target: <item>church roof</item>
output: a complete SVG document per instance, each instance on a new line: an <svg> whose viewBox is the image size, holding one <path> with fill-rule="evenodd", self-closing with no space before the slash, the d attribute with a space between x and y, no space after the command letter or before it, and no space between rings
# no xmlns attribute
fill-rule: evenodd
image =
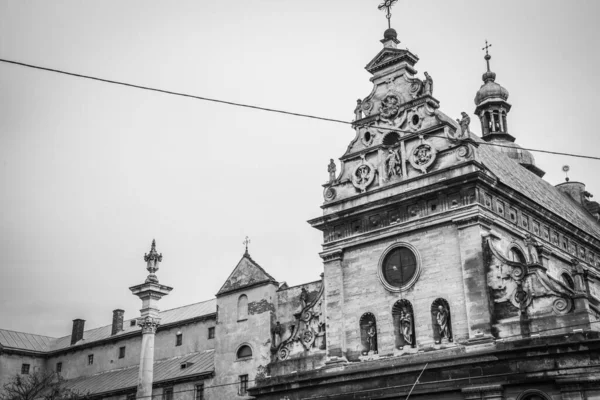
<svg viewBox="0 0 600 400"><path fill-rule="evenodd" d="M278 285L278 282L250 257L249 253L246 251L240 260L217 294L217 296L221 295L244 288L264 283L273 283Z"/></svg>
<svg viewBox="0 0 600 400"><path fill-rule="evenodd" d="M214 372L214 349L201 352L193 353L167 359L155 361L153 382L158 385L162 382L183 379ZM67 388L83 394L95 395L128 390L135 390L138 382L139 365L131 367L105 372L90 376L83 376L71 380L67 380L64 385ZM180 368L185 362L186 368Z"/></svg>
<svg viewBox="0 0 600 400"><path fill-rule="evenodd" d="M0 329L0 346L17 349L40 352L58 351L63 349L75 347L111 338L116 338L134 332L140 332L140 328L137 324L132 326L130 322L135 319L124 320L123 330L114 335L111 335L112 326L108 325L93 329L84 331L83 339L71 347L71 335L57 338ZM216 298L206 301L192 304L168 310L161 311L159 316L161 319L160 325L165 325L200 317L211 314L216 313Z"/></svg>
<svg viewBox="0 0 600 400"><path fill-rule="evenodd" d="M482 162L498 179L502 183L527 197L536 203L578 227L600 241L600 224L580 204L561 193L557 188L523 167L503 153L495 150L490 145L484 144L483 140L472 133L471 138L481 144L478 148L478 153L481 157Z"/></svg>

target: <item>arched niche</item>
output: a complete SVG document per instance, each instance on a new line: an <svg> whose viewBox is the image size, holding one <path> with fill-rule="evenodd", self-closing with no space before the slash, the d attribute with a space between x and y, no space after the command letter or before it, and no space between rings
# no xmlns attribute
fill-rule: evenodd
<svg viewBox="0 0 600 400"><path fill-rule="evenodd" d="M392 308L392 314L394 326L395 340L395 345L397 349L404 349L405 347L416 348L416 341L414 315L412 304L407 299L401 299L394 304Z"/></svg>
<svg viewBox="0 0 600 400"><path fill-rule="evenodd" d="M361 353L366 356L371 351L373 355L378 353L377 340L377 329L376 318L371 312L367 312L362 315L359 322L360 328L362 349Z"/></svg>
<svg viewBox="0 0 600 400"><path fill-rule="evenodd" d="M527 260L522 249L515 245L512 245L509 249L507 254L509 262L510 261L517 262L519 263L526 264Z"/></svg>
<svg viewBox="0 0 600 400"><path fill-rule="evenodd" d="M237 306L237 320L239 321L246 320L248 317L248 299L246 295L243 294L239 296Z"/></svg>
<svg viewBox="0 0 600 400"><path fill-rule="evenodd" d="M431 304L431 310L433 333L435 343L438 344L443 341L452 342L453 338L451 320L451 314L450 307L447 301L442 298L438 298Z"/></svg>

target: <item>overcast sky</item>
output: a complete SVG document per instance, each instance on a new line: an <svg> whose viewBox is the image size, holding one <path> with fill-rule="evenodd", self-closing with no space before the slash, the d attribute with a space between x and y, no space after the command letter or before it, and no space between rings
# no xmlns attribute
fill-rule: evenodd
<svg viewBox="0 0 600 400"><path fill-rule="evenodd" d="M125 318L137 317L141 303L127 288L143 281L147 273L143 257L154 237L164 257L158 278L175 289L159 303L162 310L213 298L244 252L243 237L251 236L250 252L254 259L278 280L294 285L319 279L323 267L319 254L322 235L305 222L320 215L329 158L340 158L354 134L349 126L238 108L107 84L0 63L0 328L56 336L69 335L73 318L87 319L86 329L110 324L113 308L125 308ZM378 52L387 22L377 0L349 0L111 1L0 1L0 58L175 91L352 121L356 99L368 96L372 87L364 67ZM482 49L486 38L493 44L491 66L499 82L510 91L509 129L521 146L600 156L600 140L595 128L599 101L598 63L600 2L596 0L398 1L391 18L402 44L420 57L419 77L427 70L434 79L434 95L441 103L441 110L456 119L463 110L472 115L471 130L481 133L473 101L485 68ZM547 172L545 179L553 184L564 181L563 164L571 165L570 178L586 182L588 190L600 196L599 161L534 153L539 167Z"/></svg>

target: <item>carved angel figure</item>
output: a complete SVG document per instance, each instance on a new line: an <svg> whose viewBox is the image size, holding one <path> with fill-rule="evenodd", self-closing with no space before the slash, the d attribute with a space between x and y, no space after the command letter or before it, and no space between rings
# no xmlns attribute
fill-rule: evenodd
<svg viewBox="0 0 600 400"><path fill-rule="evenodd" d="M395 176L401 176L401 163L400 156L397 150L389 149L389 153L384 162L385 173L388 180Z"/></svg>
<svg viewBox="0 0 600 400"><path fill-rule="evenodd" d="M423 94L426 95L432 95L433 89L433 80L431 76L426 72L424 74L426 79L424 80L423 85Z"/></svg>
<svg viewBox="0 0 600 400"><path fill-rule="evenodd" d="M462 137L466 135L468 135L469 130L470 118L468 114L464 112L460 112L462 117L459 121L459 119L456 120L459 124L461 128L461 133L460 137Z"/></svg>
<svg viewBox="0 0 600 400"><path fill-rule="evenodd" d="M336 167L335 163L333 159L330 159L330 162L328 166L329 180L330 183L334 182L335 180Z"/></svg>

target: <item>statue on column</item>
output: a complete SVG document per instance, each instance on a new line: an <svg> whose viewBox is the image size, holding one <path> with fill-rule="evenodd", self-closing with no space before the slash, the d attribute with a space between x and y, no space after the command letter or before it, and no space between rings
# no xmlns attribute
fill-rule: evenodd
<svg viewBox="0 0 600 400"><path fill-rule="evenodd" d="M423 82L424 89L423 90L423 94L426 95L432 95L433 89L433 81L432 77L426 72L424 73L426 79Z"/></svg>
<svg viewBox="0 0 600 400"><path fill-rule="evenodd" d="M362 101L361 99L357 99L357 105L354 111L355 117L355 121L361 120L363 116L362 109Z"/></svg>
<svg viewBox="0 0 600 400"><path fill-rule="evenodd" d="M460 137L463 137L468 135L469 130L470 118L468 114L464 112L460 112L462 117L459 121L459 119L456 120L460 126L461 128L461 133Z"/></svg>
<svg viewBox="0 0 600 400"><path fill-rule="evenodd" d="M336 169L336 165L333 159L330 159L330 162L328 166L329 179L329 183L333 183L335 180Z"/></svg>

